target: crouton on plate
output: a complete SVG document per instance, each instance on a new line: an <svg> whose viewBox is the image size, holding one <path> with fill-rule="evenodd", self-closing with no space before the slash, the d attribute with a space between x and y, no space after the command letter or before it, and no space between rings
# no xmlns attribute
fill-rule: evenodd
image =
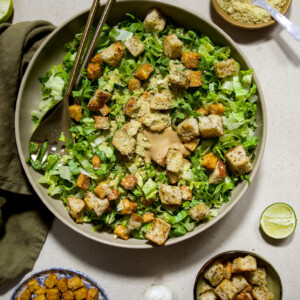
<svg viewBox="0 0 300 300"><path fill-rule="evenodd" d="M151 241L159 245L164 245L169 235L170 229L171 229L171 225L164 221L158 218L157 218L153 220L152 225L148 230L146 233L145 237Z"/></svg>

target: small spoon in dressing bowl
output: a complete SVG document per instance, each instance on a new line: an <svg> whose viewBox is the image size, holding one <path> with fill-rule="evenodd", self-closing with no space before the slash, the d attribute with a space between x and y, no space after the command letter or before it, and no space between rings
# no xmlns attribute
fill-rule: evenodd
<svg viewBox="0 0 300 300"><path fill-rule="evenodd" d="M298 27L283 15L267 3L266 0L252 0L252 4L260 7L266 10L280 25L284 28L298 41L300 41L300 28Z"/></svg>

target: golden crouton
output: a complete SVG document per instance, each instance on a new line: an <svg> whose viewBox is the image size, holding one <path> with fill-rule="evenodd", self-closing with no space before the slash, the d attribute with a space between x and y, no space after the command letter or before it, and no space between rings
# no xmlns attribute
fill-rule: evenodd
<svg viewBox="0 0 300 300"><path fill-rule="evenodd" d="M186 68L192 68L190 69L197 68L199 63L199 58L200 58L198 53L196 52L183 52L181 59Z"/></svg>
<svg viewBox="0 0 300 300"><path fill-rule="evenodd" d="M143 218L140 216L134 213L132 213L130 219L129 218L128 228L129 230L133 230L138 228L142 225L143 221Z"/></svg>
<svg viewBox="0 0 300 300"><path fill-rule="evenodd" d="M210 214L210 209L203 203L201 203L189 209L189 215L190 215L192 219L197 220L195 221L199 222L204 219Z"/></svg>
<svg viewBox="0 0 300 300"><path fill-rule="evenodd" d="M47 300L46 296L44 295L46 294L41 294L37 296L33 299L36 300ZM18 300L18 298L16 299Z"/></svg>
<svg viewBox="0 0 300 300"><path fill-rule="evenodd" d="M75 300L85 300L88 292L88 290L86 286L83 287L73 292L73 294L75 298Z"/></svg>
<svg viewBox="0 0 300 300"><path fill-rule="evenodd" d="M239 257L233 260L232 267L232 273L238 273L254 271L257 269L257 264L256 260L253 256L249 255L248 254L245 258Z"/></svg>
<svg viewBox="0 0 300 300"><path fill-rule="evenodd" d="M266 269L264 268L257 268L257 270L247 273L247 278L250 283L253 284L261 286L262 285L267 285L266 276Z"/></svg>
<svg viewBox="0 0 300 300"><path fill-rule="evenodd" d="M47 289L47 287L46 286L42 286L42 287L35 291L34 294L37 295L41 295L46 293Z"/></svg>
<svg viewBox="0 0 300 300"><path fill-rule="evenodd" d="M215 169L213 171L210 175L209 178L208 183L211 184L218 184L224 181L226 177L226 165L219 159Z"/></svg>
<svg viewBox="0 0 300 300"><path fill-rule="evenodd" d="M87 192L87 197L84 198L84 202L85 202L87 207L89 210L93 210L96 214L99 217L110 209L110 204L108 200L109 199L101 199L97 197L91 192Z"/></svg>
<svg viewBox="0 0 300 300"><path fill-rule="evenodd" d="M112 145L122 154L125 156L129 156L130 155L134 152L136 144L136 140L127 133L125 129L119 129L114 136L112 141Z"/></svg>
<svg viewBox="0 0 300 300"><path fill-rule="evenodd" d="M177 149L173 148L175 149L170 148L167 154L166 161L166 170L175 173L179 173L182 167L183 163L183 156L181 152Z"/></svg>
<svg viewBox="0 0 300 300"><path fill-rule="evenodd" d="M68 289L68 281L67 277L64 277L60 279L57 284L57 287L60 291L62 293L66 292Z"/></svg>
<svg viewBox="0 0 300 300"><path fill-rule="evenodd" d="M141 82L140 80L136 78L133 78L129 80L128 87L129 91L132 92L141 88Z"/></svg>
<svg viewBox="0 0 300 300"><path fill-rule="evenodd" d="M120 194L117 188L113 188L107 195L107 199L110 201L116 200L120 195Z"/></svg>
<svg viewBox="0 0 300 300"><path fill-rule="evenodd" d="M74 300L74 296L72 291L70 290L67 291L62 294L62 300Z"/></svg>
<svg viewBox="0 0 300 300"><path fill-rule="evenodd" d="M118 66L119 62L122 60L124 52L124 48L121 42L117 41L101 52L100 55L101 61L106 63L110 65L115 67Z"/></svg>
<svg viewBox="0 0 300 300"><path fill-rule="evenodd" d="M127 175L121 182L121 184L125 189L130 190L134 188L136 186L137 182L137 178L133 175Z"/></svg>
<svg viewBox="0 0 300 300"><path fill-rule="evenodd" d="M95 193L102 199L104 199L110 192L111 194L111 189L109 185L105 182L100 182L96 187L94 190Z"/></svg>
<svg viewBox="0 0 300 300"><path fill-rule="evenodd" d="M232 271L232 263L231 261L227 261L226 263L225 261L224 268L224 278L229 279L231 279Z"/></svg>
<svg viewBox="0 0 300 300"><path fill-rule="evenodd" d="M155 217L154 213L152 212L146 212L142 217L144 223L148 223L153 221Z"/></svg>
<svg viewBox="0 0 300 300"><path fill-rule="evenodd" d="M234 59L232 58L222 61L219 62L214 65L215 72L217 77L222 78L224 78L228 76L237 75L238 73L238 68L236 63Z"/></svg>
<svg viewBox="0 0 300 300"><path fill-rule="evenodd" d="M130 100L126 102L123 108L123 113L128 116L130 117L134 116L132 115L139 110L139 106L137 102L134 98L131 98Z"/></svg>
<svg viewBox="0 0 300 300"><path fill-rule="evenodd" d="M95 81L99 79L102 75L102 69L99 63L95 63L91 62L87 67L87 78L91 80L91 81Z"/></svg>
<svg viewBox="0 0 300 300"><path fill-rule="evenodd" d="M164 245L169 235L170 229L171 229L171 225L162 220L158 218L155 218L152 223L151 227L150 227L145 235L146 238L155 243L159 245Z"/></svg>
<svg viewBox="0 0 300 300"><path fill-rule="evenodd" d="M111 96L112 95L108 92L104 91L100 89L97 89L95 92L94 96L90 99L88 104L87 107L90 110L98 112L103 106L105 104L110 100Z"/></svg>
<svg viewBox="0 0 300 300"><path fill-rule="evenodd" d="M210 138L219 137L224 135L223 126L223 120L221 116L217 115L211 115L207 116L198 116L200 135L204 138Z"/></svg>
<svg viewBox="0 0 300 300"><path fill-rule="evenodd" d="M180 187L176 186L167 185L163 184L159 184L159 193L160 199L162 204L171 205L181 205L182 203L182 195Z"/></svg>
<svg viewBox="0 0 300 300"><path fill-rule="evenodd" d="M232 277L231 282L232 286L236 291L238 293L251 290L251 286L250 285L242 275L236 275Z"/></svg>
<svg viewBox="0 0 300 300"><path fill-rule="evenodd" d="M207 116L209 113L209 108L205 108L204 106L201 107L196 110L196 113L200 113L204 115L202 116Z"/></svg>
<svg viewBox="0 0 300 300"><path fill-rule="evenodd" d="M121 215L130 215L134 212L136 211L138 204L135 202L133 202L129 200L124 198L124 199L120 200L122 201L123 208L120 212Z"/></svg>
<svg viewBox="0 0 300 300"><path fill-rule="evenodd" d="M83 116L82 111L82 107L78 104L74 104L70 106L69 107L69 111L71 119L73 119L78 122L80 121Z"/></svg>
<svg viewBox="0 0 300 300"><path fill-rule="evenodd" d="M225 108L223 104L222 103L219 103L215 104L211 104L209 107L209 112L210 114L214 114L218 115L223 116L225 112Z"/></svg>
<svg viewBox="0 0 300 300"><path fill-rule="evenodd" d="M166 19L162 14L157 8L153 8L148 12L144 21L144 25L146 32L163 31L166 25Z"/></svg>
<svg viewBox="0 0 300 300"><path fill-rule="evenodd" d="M157 93L151 98L150 103L150 108L156 110L168 110L173 108L173 104L171 99L168 97L160 93Z"/></svg>
<svg viewBox="0 0 300 300"><path fill-rule="evenodd" d="M125 240L128 240L130 234L130 230L125 227L121 225L117 225L115 229L114 230L114 234L121 238Z"/></svg>
<svg viewBox="0 0 300 300"><path fill-rule="evenodd" d="M68 287L71 291L75 291L85 286L83 281L82 281L80 277L76 276L69 278L68 281Z"/></svg>
<svg viewBox="0 0 300 300"><path fill-rule="evenodd" d="M97 300L99 299L98 294L98 290L94 288L90 288L88 291L86 298L86 300Z"/></svg>
<svg viewBox="0 0 300 300"><path fill-rule="evenodd" d="M216 300L218 299L217 296L213 290L209 290L207 291L203 292L205 293L201 293L197 299L198 300Z"/></svg>
<svg viewBox="0 0 300 300"><path fill-rule="evenodd" d="M92 161L93 169L95 170L99 170L101 167L101 162L100 157L96 156L94 156L92 157Z"/></svg>
<svg viewBox="0 0 300 300"><path fill-rule="evenodd" d="M187 141L184 145L189 151L193 152L197 147L200 141L200 139L198 138L195 138L191 139L188 143Z"/></svg>
<svg viewBox="0 0 300 300"><path fill-rule="evenodd" d="M145 45L140 41L137 35L136 35L125 41L125 45L129 52L135 57L139 56L144 50L145 49Z"/></svg>
<svg viewBox="0 0 300 300"><path fill-rule="evenodd" d="M182 199L185 200L192 200L192 191L190 187L188 186L181 186L180 189L181 189Z"/></svg>
<svg viewBox="0 0 300 300"><path fill-rule="evenodd" d="M27 286L30 292L31 293L32 293L41 288L41 287L37 279L35 279L27 283Z"/></svg>
<svg viewBox="0 0 300 300"><path fill-rule="evenodd" d="M102 116L105 117L110 113L110 107L105 104L99 109L99 110Z"/></svg>
<svg viewBox="0 0 300 300"><path fill-rule="evenodd" d="M273 293L268 290L266 286L255 286L252 291L252 295L254 299L259 300L270 300L274 298L274 297Z"/></svg>
<svg viewBox="0 0 300 300"><path fill-rule="evenodd" d="M82 222L82 218L85 210L85 203L83 200L72 197L67 197L67 201L68 211L71 216L75 219L77 223L81 223Z"/></svg>
<svg viewBox="0 0 300 300"><path fill-rule="evenodd" d="M143 116L140 120L144 126L148 127L151 131L161 131L165 129L171 125L171 117L168 111L163 111L165 112L160 111L156 111L154 112L150 112Z"/></svg>
<svg viewBox="0 0 300 300"><path fill-rule="evenodd" d="M218 261L216 261L205 271L204 276L210 283L211 285L215 287L216 286L224 279L224 275L225 271L224 267L222 263Z"/></svg>
<svg viewBox="0 0 300 300"><path fill-rule="evenodd" d="M84 174L80 173L77 180L76 185L77 186L82 189L86 190L89 189L90 183L90 177Z"/></svg>
<svg viewBox="0 0 300 300"><path fill-rule="evenodd" d="M26 289L22 292L20 296L20 300L30 300L31 298L31 294L28 288Z"/></svg>
<svg viewBox="0 0 300 300"><path fill-rule="evenodd" d="M165 56L169 58L174 59L180 57L181 55L182 50L183 46L183 42L179 39L178 38L176 34L170 34L172 35L168 35L164 38L163 47L163 51Z"/></svg>
<svg viewBox="0 0 300 300"><path fill-rule="evenodd" d="M139 122L133 119L132 120L124 125L124 128L128 134L128 135L133 137L137 135L137 134L141 127L142 129L142 124Z"/></svg>
<svg viewBox="0 0 300 300"><path fill-rule="evenodd" d="M94 116L95 123L94 127L95 129L108 130L110 128L109 121L108 117L96 116Z"/></svg>
<svg viewBox="0 0 300 300"><path fill-rule="evenodd" d="M181 71L175 71L177 72L173 72L169 75L169 79L170 83L180 88L188 89L190 83L190 79L188 75Z"/></svg>
<svg viewBox="0 0 300 300"><path fill-rule="evenodd" d="M237 295L236 300L251 300L253 299L251 295L247 292L243 292L243 293Z"/></svg>
<svg viewBox="0 0 300 300"><path fill-rule="evenodd" d="M137 78L141 80L146 80L154 70L154 67L149 63L147 63L143 65L137 70L137 72L133 75Z"/></svg>
<svg viewBox="0 0 300 300"><path fill-rule="evenodd" d="M190 80L189 87L198 87L202 86L202 72L200 71L193 71L188 74Z"/></svg>
<svg viewBox="0 0 300 300"><path fill-rule="evenodd" d="M226 279L224 279L216 288L214 291L218 295L221 300L231 300L235 298L237 294L237 293L236 289L232 287L231 282L230 280Z"/></svg>
<svg viewBox="0 0 300 300"><path fill-rule="evenodd" d="M58 279L57 275L56 275L52 273L46 278L46 279L44 283L46 287L51 289L57 284L58 280Z"/></svg>
<svg viewBox="0 0 300 300"><path fill-rule="evenodd" d="M94 63L99 63L99 65L102 61L101 60L101 53L98 53L92 57L91 61Z"/></svg>
<svg viewBox="0 0 300 300"><path fill-rule="evenodd" d="M218 158L211 152L210 153L205 155L201 164L201 166L202 166L209 171L213 171L215 169L218 162Z"/></svg>
<svg viewBox="0 0 300 300"><path fill-rule="evenodd" d="M56 288L51 288L47 290L46 295L46 299L49 300L60 300L60 294L58 289Z"/></svg>
<svg viewBox="0 0 300 300"><path fill-rule="evenodd" d="M181 173L174 173L170 171L167 171L167 176L168 180L171 184L175 184L176 183L180 180L181 176Z"/></svg>
<svg viewBox="0 0 300 300"><path fill-rule="evenodd" d="M190 119L186 119L178 125L177 133L184 142L188 142L199 135L199 128L197 120L194 118L188 118Z"/></svg>

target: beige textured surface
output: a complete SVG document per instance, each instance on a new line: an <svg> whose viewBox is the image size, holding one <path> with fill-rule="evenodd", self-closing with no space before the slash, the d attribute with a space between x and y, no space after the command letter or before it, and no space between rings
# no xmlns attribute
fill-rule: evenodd
<svg viewBox="0 0 300 300"><path fill-rule="evenodd" d="M72 231L56 219L33 271L51 267L66 267L85 272L95 279L106 291L111 299L139 299L143 289L154 283L164 283L173 288L179 299L192 300L192 291L195 277L202 264L212 256L222 251L237 249L253 251L268 259L278 271L282 278L284 290L283 300L298 299L299 291L298 278L300 274L300 248L299 227L291 238L280 242L276 242L264 239L259 230L259 217L264 208L274 202L285 201L295 208L296 213L300 218L299 185L300 168L299 170L300 126L299 118L300 112L299 98L300 92L299 78L300 66L300 45L277 25L264 30L251 32L239 30L223 22L213 11L208 0L198 0L180 1L168 1L183 6L207 17L225 30L240 46L254 67L258 76L265 96L268 113L268 135L265 153L260 169L251 187L236 207L221 221L205 232L183 243L165 248L158 248L146 250L133 250L119 249L99 244L87 239ZM13 22L38 19L46 19L57 25L91 4L91 0L14 0L15 10ZM300 1L294 1L287 15L292 21L299 24ZM0 288L0 300L9 299L13 289L18 284L18 280Z"/></svg>

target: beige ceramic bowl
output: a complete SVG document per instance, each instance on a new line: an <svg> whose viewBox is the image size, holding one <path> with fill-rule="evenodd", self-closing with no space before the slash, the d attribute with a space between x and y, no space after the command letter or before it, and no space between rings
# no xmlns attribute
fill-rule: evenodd
<svg viewBox="0 0 300 300"><path fill-rule="evenodd" d="M26 164L25 160L28 155L28 142L33 130L33 124L31 120L31 111L38 108L40 102L42 97L38 77L42 77L51 66L60 63L65 54L63 47L64 43L72 40L86 22L88 11L86 10L67 21L52 33L38 50L27 69L20 88L16 109L16 117L15 122L17 145L22 163L27 176L32 186L40 198L53 214L69 227L81 234L96 241L106 244L120 247L133 248L149 248L153 246L145 240L130 239L126 241L120 239L114 240L112 234L106 231L96 232L91 231L92 225L88 224L76 224L69 215L61 200L52 199L47 193L47 189L40 185L38 181L41 175L28 165ZM134 12L143 19L148 10L153 7L157 7L165 14L173 18L177 23L186 28L196 29L210 36L214 41L231 47L233 56L240 62L242 68L251 68L250 64L243 53L237 47L230 37L220 29L204 18L184 9L165 3L143 0L145 1L122 1L115 4L108 19L109 24L114 25L124 19L126 12ZM218 211L218 216L212 219L210 222L199 225L191 232L181 237L169 239L165 245L169 245L181 242L205 230L217 222L228 213L239 200L248 188L248 184L245 180L233 191L232 196L229 202L224 204ZM259 137L259 143L256 152L256 157L254 163L254 169L249 176L252 181L257 171L264 151L266 136L266 110L262 92L256 76L253 77L258 87L259 99L257 103L258 108L257 115L257 121L258 127L255 134ZM98 18L103 9L103 5L99 10Z"/></svg>
<svg viewBox="0 0 300 300"><path fill-rule="evenodd" d="M237 27L245 29L259 29L267 27L271 25L275 24L276 21L273 19L267 22L258 24L250 24L239 22L229 16L221 7L218 2L218 0L211 0L213 6L216 11L224 20ZM284 15L290 7L292 0L286 0L286 1L285 5L281 9L280 13Z"/></svg>

